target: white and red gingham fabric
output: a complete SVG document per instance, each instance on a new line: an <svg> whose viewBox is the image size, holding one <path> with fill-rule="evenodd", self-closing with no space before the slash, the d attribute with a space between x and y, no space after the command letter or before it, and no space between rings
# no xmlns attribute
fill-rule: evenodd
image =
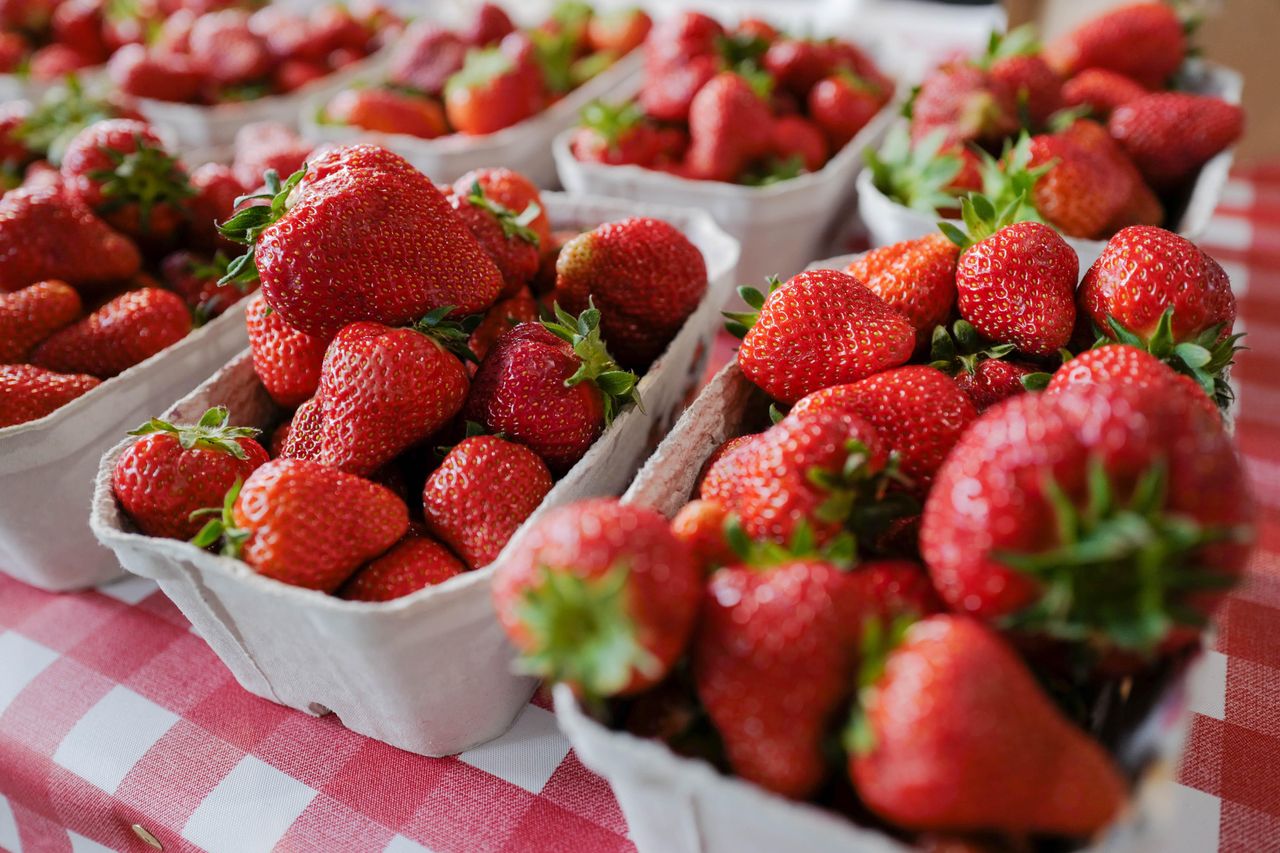
<svg viewBox="0 0 1280 853"><path fill-rule="evenodd" d="M166 598L148 582L134 579L82 594L48 595L0 575L0 849L24 853L150 850L131 827L141 825L169 851L202 850L248 853L261 850L482 851L631 850L626 824L606 784L580 765L543 704L532 703L508 735L454 758L424 759L348 732L333 718L315 719L246 694ZM1222 609L1217 647L1209 653L1212 688L1200 695L1176 793L1182 851L1280 852L1280 591L1280 334L1280 173L1279 169L1237 175L1205 243L1231 274L1249 346L1235 373L1241 405L1238 432L1263 517L1259 545L1247 582Z"/></svg>

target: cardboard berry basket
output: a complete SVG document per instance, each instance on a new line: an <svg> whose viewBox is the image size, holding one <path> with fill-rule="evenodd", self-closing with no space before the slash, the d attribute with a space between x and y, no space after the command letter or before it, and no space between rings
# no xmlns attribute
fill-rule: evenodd
<svg viewBox="0 0 1280 853"><path fill-rule="evenodd" d="M566 191L573 194L604 195L646 202L674 203L705 210L743 246L738 279L755 282L774 273L785 278L801 270L811 259L822 254L842 225L854 214L852 194L856 176L863 166L863 150L878 144L900 107L895 97L820 170L768 186L755 187L723 182L693 180L633 165L616 166L578 161L570 150L571 129L559 134L552 144L559 178ZM615 93L613 99L620 101L633 97L639 90L640 77Z"/></svg>
<svg viewBox="0 0 1280 853"><path fill-rule="evenodd" d="M391 602L373 604L343 600L259 576L241 561L219 556L182 541L146 537L135 532L112 495L111 474L116 459L131 442L121 442L104 456L98 473L92 518L93 530L131 572L156 580L242 684L254 694L311 714L336 713L347 728L415 753L436 756L454 754L505 732L531 695L536 681L512 673L513 655L490 604L489 583L495 567L515 553L530 522L550 508L591 496L620 494L696 386L721 319L717 309L731 288L738 247L705 213L604 199L569 199L550 192L544 196L554 227L586 227L639 214L660 217L679 227L702 252L708 268L709 289L700 306L638 384L644 411L632 406L621 413L581 461L559 480L530 520L517 531L493 564ZM194 422L209 405L227 405L234 423L268 428L280 413L262 389L247 351L174 405L164 417L177 422Z"/></svg>
<svg viewBox="0 0 1280 853"><path fill-rule="evenodd" d="M41 589L59 592L91 587L123 574L116 557L96 541L87 523L94 475L103 452L195 384L247 344L242 301L170 347L127 370L41 419L0 429L0 570Z"/></svg>
<svg viewBox="0 0 1280 853"><path fill-rule="evenodd" d="M590 715L565 685L557 685L554 695L558 723L584 764L610 782L639 853L769 853L780 850L820 850L829 853L906 853L914 848L889 835L812 804L792 801L720 772L705 761L678 756L663 743L609 728ZM1190 720L1191 692L1213 690L1202 656L1155 685L1134 686L1133 694L1146 710L1135 724L1123 727L1115 754L1126 774L1137 780L1130 808L1088 851L1164 851L1176 848L1173 791L1178 758ZM689 498L706 457L727 438L765 428L768 424L745 420L764 411L767 397L739 371L736 361L725 367L696 399L636 477L622 499L673 516Z"/></svg>
<svg viewBox="0 0 1280 853"><path fill-rule="evenodd" d="M641 51L635 50L620 59L611 67L572 91L536 115L492 134L477 136L455 133L433 139L424 139L410 135L380 133L352 127L322 123L319 119L325 105L334 92L316 93L309 98L302 112L301 126L304 139L315 144L327 142L348 143L359 141L374 142L398 153L438 183L453 182L472 169L503 165L525 174L540 187L556 186L556 169L550 146L556 135L576 124L582 108L595 99L606 98L640 73Z"/></svg>
<svg viewBox="0 0 1280 853"><path fill-rule="evenodd" d="M857 179L858 214L868 230L872 246L877 247L936 233L938 217L930 217L892 200L874 185L870 170L865 170ZM1170 229L1193 241L1205 231L1224 190L1234 156L1234 148L1229 148L1216 156L1202 167L1178 222ZM1236 71L1206 62L1193 62L1184 76L1183 89L1201 94L1216 95L1231 103L1240 104L1244 78ZM1080 261L1080 276L1084 274L1101 253L1106 244L1106 240L1089 240L1064 236L1064 240L1076 251Z"/></svg>

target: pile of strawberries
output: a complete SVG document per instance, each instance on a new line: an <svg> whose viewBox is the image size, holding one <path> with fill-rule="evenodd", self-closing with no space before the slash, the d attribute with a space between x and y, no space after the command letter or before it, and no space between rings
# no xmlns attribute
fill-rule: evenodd
<svg viewBox="0 0 1280 853"><path fill-rule="evenodd" d="M835 39L821 41L787 36L761 20L746 19L730 30L705 14L686 12L658 23L645 43L645 79L637 100L617 106L595 103L584 111L584 122L571 139L572 154L581 161L636 165L694 179L760 185L819 170L857 134L892 97L895 86L865 53L851 42Z"/></svg>
<svg viewBox="0 0 1280 853"><path fill-rule="evenodd" d="M1170 89L1188 54L1187 32L1170 4L1144 2L1109 11L1040 50L1031 31L1025 28L992 39L987 53L977 59L949 61L927 76L910 106L909 132L890 138L880 156L869 158L877 187L898 202L931 215L952 213L959 197L976 189L1000 204L1025 193L1030 212L1070 237L1104 240L1128 225L1173 225L1177 220L1202 166L1241 137L1244 118L1241 108L1220 98Z"/></svg>
<svg viewBox="0 0 1280 853"><path fill-rule="evenodd" d="M351 88L335 96L323 110L322 121L429 139L455 132L472 135L489 134L526 120L607 68L642 42L650 27L649 17L639 9L597 15L590 5L576 0L562 0L540 26L519 31L501 7L487 3L479 7L469 25L455 32L425 19L410 26L395 48L383 86Z"/></svg>
<svg viewBox="0 0 1280 853"><path fill-rule="evenodd" d="M985 839L1026 850L1032 840L1090 838L1126 807L1128 782L1112 755L1125 718L1132 724L1194 650L1209 612L1238 577L1248 553L1253 513L1241 465L1218 407L1233 346L1234 299L1222 268L1193 244L1158 227L1132 226L1117 233L1077 288L1077 257L1056 231L1038 222L1006 223L981 196L965 202L968 233L930 237L869 252L845 270L819 269L744 296L754 311L731 315L731 329L744 335L737 366L775 405L743 414L747 429L706 458L692 497L671 521L645 507L601 499L561 508L536 522L516 560L499 568L492 591L499 616L529 671L570 684L616 725L711 762L778 795L819 802L858 821L940 847Z"/></svg>
<svg viewBox="0 0 1280 853"><path fill-rule="evenodd" d="M523 176L506 169L481 169L441 188L397 155L375 145L352 145L319 152L283 183L272 170L263 189L222 226L222 233L250 247L225 273L227 282L262 282L245 311L254 371L281 412L267 449L254 439L259 430L230 425L228 411L215 407L193 426L152 421L135 433L144 436L122 454L114 471L114 494L141 532L213 545L274 580L361 600L388 600L490 563L560 477L582 457L622 408L637 402L635 384L698 306L708 287L704 257L681 232L660 219L630 218L582 232L553 232L537 189Z"/></svg>

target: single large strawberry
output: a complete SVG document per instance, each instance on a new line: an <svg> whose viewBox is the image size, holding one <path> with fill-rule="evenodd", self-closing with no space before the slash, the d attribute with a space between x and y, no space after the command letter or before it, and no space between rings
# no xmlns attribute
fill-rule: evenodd
<svg viewBox="0 0 1280 853"><path fill-rule="evenodd" d="M703 463L695 489L699 497L705 500L718 502L725 506L733 505L742 487L741 469L738 464L744 457L738 457L737 452L756 438L755 433L731 438L717 446Z"/></svg>
<svg viewBox="0 0 1280 853"><path fill-rule="evenodd" d="M686 156L685 165L690 176L696 179L735 182L752 160L768 152L771 142L772 116L769 107L756 86L765 85L732 72L723 72L710 80L698 90L690 104L688 120L691 142Z"/></svg>
<svg viewBox="0 0 1280 853"><path fill-rule="evenodd" d="M431 534L448 544L472 570L489 565L506 545L511 536L541 503L553 484L550 472L541 458L527 447L495 436L471 436L454 446L434 472L427 478L422 495L426 525Z"/></svg>
<svg viewBox="0 0 1280 853"><path fill-rule="evenodd" d="M961 437L937 475L924 514L920 537L921 552L943 599L954 609L1029 632L1085 643L1092 649L1118 648L1150 653L1173 637L1195 638L1194 624L1203 619L1244 566L1252 511L1243 471L1221 421L1190 396L1162 386L1108 381L1051 394L1024 394L990 409Z"/></svg>
<svg viewBox="0 0 1280 853"><path fill-rule="evenodd" d="M937 615L911 625L897 646L864 663L856 722L849 740L849 774L864 804L895 825L914 830L1089 836L1106 826L1124 806L1127 796L1125 781L1105 751L1058 710L1017 655L996 633L963 616Z"/></svg>
<svg viewBox="0 0 1280 853"><path fill-rule="evenodd" d="M465 571L466 567L445 546L431 538L411 533L384 554L360 568L337 591L338 596L346 600L373 602L387 601L405 596L426 587L439 584Z"/></svg>
<svg viewBox="0 0 1280 853"><path fill-rule="evenodd" d="M560 310L558 323L521 323L498 339L478 369L464 408L464 417L481 424L488 432L499 433L534 449L556 476L565 473L585 454L622 406L635 399L636 374L621 370L609 354L599 333L600 312L591 307L576 319Z"/></svg>
<svg viewBox="0 0 1280 853"><path fill-rule="evenodd" d="M1044 389L1045 394L1056 394L1076 386L1117 382L1168 389L1169 393L1186 394L1212 415L1218 412L1214 399L1188 375L1177 372L1144 349L1124 344L1107 344L1087 350L1071 359L1054 372Z"/></svg>
<svg viewBox="0 0 1280 853"><path fill-rule="evenodd" d="M465 194L453 191L446 193L450 204L497 266L503 277L504 285L501 296L508 297L513 296L529 283L538 272L540 260L540 237L529 225L542 211L536 202L519 211L509 209L486 194L480 183L476 182Z"/></svg>
<svg viewBox="0 0 1280 853"><path fill-rule="evenodd" d="M530 530L522 548L497 570L492 586L495 609L527 672L567 683L588 696L606 696L638 693L661 681L684 652L696 619L702 588L702 574L686 547L669 532L667 519L652 510L611 499L594 499L559 508L544 515Z"/></svg>
<svg viewBox="0 0 1280 853"><path fill-rule="evenodd" d="M1110 135L1104 126L1092 120L1076 120L1063 133L1076 145L1108 161L1112 169L1130 175L1130 180L1117 176L1119 183L1131 185L1128 198L1117 214L1103 230L1103 235L1108 236L1130 225L1159 225L1164 219L1165 213L1161 202L1128 156Z"/></svg>
<svg viewBox="0 0 1280 853"><path fill-rule="evenodd" d="M1115 109L1146 94L1148 90L1136 81L1119 73L1100 68L1089 68L1078 72L1062 85L1062 98L1066 107L1087 107L1094 118L1105 122Z"/></svg>
<svg viewBox="0 0 1280 853"><path fill-rule="evenodd" d="M352 145L335 149L317 158L283 185L268 188L269 205L244 208L223 227L223 234L251 247L228 271L232 279L260 277L267 302L294 328L321 338L331 336L348 323L365 320L394 325L411 322L444 305L451 306L461 315L479 312L493 303L502 287L501 273L431 181L399 156L374 145Z"/></svg>
<svg viewBox="0 0 1280 853"><path fill-rule="evenodd" d="M818 81L809 91L807 98L807 107L812 119L824 132L832 150L837 151L842 148L860 132L875 116L891 92L881 92L879 88L845 69Z"/></svg>
<svg viewBox="0 0 1280 853"><path fill-rule="evenodd" d="M0 428L33 421L53 412L99 385L100 380L92 376L81 374L63 374L27 364L0 364Z"/></svg>
<svg viewBox="0 0 1280 853"><path fill-rule="evenodd" d="M1187 41L1183 24L1171 5L1157 2L1140 2L1111 10L1087 22L1075 30L1062 36L1047 46L1046 57L1059 73L1069 77L1087 68L1101 68L1125 75L1149 89L1163 88L1187 55Z"/></svg>
<svg viewBox="0 0 1280 853"><path fill-rule="evenodd" d="M674 536L686 544L703 573L709 573L717 568L739 562L739 558L730 546L727 535L728 514L724 506L717 501L697 499L685 504L671 520L671 530Z"/></svg>
<svg viewBox="0 0 1280 853"><path fill-rule="evenodd" d="M992 80L1013 94L1019 118L1023 125L1035 128L1045 125L1051 115L1063 106L1062 79L1043 59L1033 25L1023 25L1007 33L992 32L986 51L978 62L990 73Z"/></svg>
<svg viewBox="0 0 1280 853"><path fill-rule="evenodd" d="M603 163L611 165L652 165L659 153L659 142L657 130L645 117L637 102L630 101L615 105L595 101L583 108L581 123L571 136L570 147L575 158L582 161Z"/></svg>
<svg viewBox="0 0 1280 853"><path fill-rule="evenodd" d="M115 496L134 523L146 535L187 540L196 535L206 522L192 513L220 503L235 483L246 478L269 458L267 452L255 439L259 429L229 426L230 414L224 406L208 409L197 423L180 425L154 418L128 434L142 437L120 455L113 470L112 485Z"/></svg>
<svg viewBox="0 0 1280 853"><path fill-rule="evenodd" d="M82 319L48 337L31 354L32 364L67 373L87 373L106 380L158 353L185 337L192 329L191 314L181 297L169 291L151 287L125 292Z"/></svg>
<svg viewBox="0 0 1280 853"><path fill-rule="evenodd" d="M230 219L234 213L237 201L244 191L231 166L219 163L205 163L192 171L189 179L190 185L194 192L187 205L189 213L188 233L195 246L209 251L234 248L233 244L221 237L217 225Z"/></svg>
<svg viewBox="0 0 1280 853"><path fill-rule="evenodd" d="M143 44L125 44L113 53L106 67L107 75L116 89L131 96L174 102L189 102L197 99L204 77L185 54L148 51Z"/></svg>
<svg viewBox="0 0 1280 853"><path fill-rule="evenodd" d="M834 270L818 270L800 273L781 285L774 280L767 298L750 288L739 291L756 312L730 315L730 331L744 338L737 358L744 375L780 403L792 403L820 388L852 382L907 361L915 346L915 328L908 318L887 304L853 276Z"/></svg>
<svg viewBox="0 0 1280 853"><path fill-rule="evenodd" d="M563 246L557 259L555 300L571 313L581 313L593 302L601 313L601 335L620 365L630 369L644 370L662 353L700 303L707 290L707 269L700 250L675 227L659 219L635 217L604 224L573 239Z"/></svg>
<svg viewBox="0 0 1280 853"><path fill-rule="evenodd" d="M222 86L255 82L266 76L271 71L274 61L266 39L253 32L249 25L249 12L241 9L224 9L200 15L193 23L188 38L188 53L194 66L210 80Z"/></svg>
<svg viewBox="0 0 1280 853"><path fill-rule="evenodd" d="M449 123L456 131L470 135L483 135L493 133L521 122L542 110L547 98L545 83L536 65L523 64L498 47L468 51L463 67L449 78L444 89L444 104Z"/></svg>
<svg viewBox="0 0 1280 853"><path fill-rule="evenodd" d="M0 291L13 291L44 280L59 279L85 292L100 290L103 286L128 279L138 271L142 260L137 248L127 237L113 230L82 204L54 185L11 190L0 198L0 266Z"/></svg>
<svg viewBox="0 0 1280 853"><path fill-rule="evenodd" d="M326 121L381 133L402 134L425 139L432 139L447 133L448 127L443 109L436 102L421 96L385 88L351 88L337 93L325 107L324 116Z"/></svg>
<svg viewBox="0 0 1280 853"><path fill-rule="evenodd" d="M861 282L889 306L905 315L915 328L918 341L922 343L929 340L934 328L949 317L956 301L955 282L959 248L942 234L935 234L878 248L858 256L845 268L846 272Z"/></svg>
<svg viewBox="0 0 1280 853"><path fill-rule="evenodd" d="M75 321L80 315L82 308L81 300L76 291L64 282L53 280L38 283L11 293L0 292L0 364L23 362L32 348L55 332Z"/></svg>
<svg viewBox="0 0 1280 853"><path fill-rule="evenodd" d="M918 143L936 131L942 131L942 147L968 143L993 144L1018 128L1016 94L1002 81L994 79L990 73L972 64L961 62L951 62L940 67L926 77L914 101L911 122L911 140Z"/></svg>
<svg viewBox="0 0 1280 853"><path fill-rule="evenodd" d="M1244 131L1244 113L1240 106L1215 97L1182 92L1159 92L1142 96L1120 106L1110 115L1108 130L1152 186L1162 190L1179 188L1192 181L1205 163L1238 140Z"/></svg>
<svg viewBox="0 0 1280 853"><path fill-rule="evenodd" d="M773 123L771 134L770 153L776 161L785 164L798 162L805 171L813 172L819 170L826 163L831 152L831 147L823 130L813 121L798 115L778 116Z"/></svg>
<svg viewBox="0 0 1280 853"><path fill-rule="evenodd" d="M535 206L540 211L527 225L538 235L540 247L546 248L552 244L552 232L547 208L536 185L524 175L512 169L499 167L486 167L468 171L453 183L454 192L466 195L478 183L488 199L512 211L523 212Z"/></svg>
<svg viewBox="0 0 1280 853"><path fill-rule="evenodd" d="M387 80L394 85L419 92L425 95L436 96L442 92L448 79L463 67L468 47L459 35L430 20L419 20L411 24L392 49L388 63Z"/></svg>
<svg viewBox="0 0 1280 853"><path fill-rule="evenodd" d="M287 324L278 312L273 311L261 294L255 294L245 308L246 323L255 372L267 391L278 404L287 408L299 406L314 395L319 384L321 369L328 340L297 331Z"/></svg>
<svg viewBox="0 0 1280 853"><path fill-rule="evenodd" d="M692 103L699 91L722 70L723 61L715 54L698 54L683 62L666 66L658 70L650 70L638 95L638 100L646 115L657 121L685 123L689 120ZM646 44L653 42L655 37L652 33Z"/></svg>

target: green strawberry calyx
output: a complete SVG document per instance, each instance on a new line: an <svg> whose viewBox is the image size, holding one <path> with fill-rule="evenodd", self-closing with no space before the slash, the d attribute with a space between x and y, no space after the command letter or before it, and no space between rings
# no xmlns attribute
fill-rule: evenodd
<svg viewBox="0 0 1280 853"><path fill-rule="evenodd" d="M553 334L570 344L580 361L579 369L564 382L569 387L585 382L592 382L603 394L606 426L610 424L623 407L632 402L641 408L641 401L636 388L638 377L633 371L623 370L609 353L600 332L600 312L590 299L588 308L576 317L565 311L557 304L553 307L554 319L542 320L542 325Z"/></svg>
<svg viewBox="0 0 1280 853"><path fill-rule="evenodd" d="M987 47L976 63L978 67L988 70L999 60L1018 56L1030 56L1040 53L1041 47L1036 28L1033 24L1025 24L1005 33L993 30L989 37Z"/></svg>
<svg viewBox="0 0 1280 853"><path fill-rule="evenodd" d="M541 207L535 202L529 203L523 211L518 214L488 197L479 181L474 181L465 199L471 204L492 214L498 221L507 240L521 239L537 248L540 244L539 235L530 226L541 213Z"/></svg>
<svg viewBox="0 0 1280 853"><path fill-rule="evenodd" d="M1041 221L1024 193L1010 200L998 211L992 200L980 193L972 193L961 200L962 228L949 221L942 221L937 224L944 235L964 251L994 235L1004 228L1022 221Z"/></svg>
<svg viewBox="0 0 1280 853"><path fill-rule="evenodd" d="M108 101L95 98L86 93L78 77L73 74L67 77L64 85L50 90L16 128L13 135L32 153L43 156L56 166L61 164L62 155L71 139L82 129L98 121L117 117L120 111Z"/></svg>
<svg viewBox="0 0 1280 853"><path fill-rule="evenodd" d="M110 214L136 204L142 232L149 232L153 212L159 205L168 204L185 213L186 208L183 203L196 193L179 161L162 147L152 143L136 133L133 138L135 151L123 152L108 146L98 146L98 152L109 160L110 167L90 171L87 176L98 184L104 202L96 208L100 214Z"/></svg>
<svg viewBox="0 0 1280 853"><path fill-rule="evenodd" d="M1004 211L1014 205L1009 223L1021 221L1044 221L1034 203L1034 189L1039 180L1058 163L1055 159L1035 167L1031 166L1032 153L1030 137L1024 130L1015 142L1007 142L1001 156L998 160L985 151L979 153L983 193L996 211Z"/></svg>
<svg viewBox="0 0 1280 853"><path fill-rule="evenodd" d="M581 111L581 126L591 129L606 142L611 152L618 153L621 139L644 122L645 114L636 101L632 100L617 104L609 104L598 99L590 102Z"/></svg>
<svg viewBox="0 0 1280 853"><path fill-rule="evenodd" d="M995 344L982 337L968 321L959 318L948 331L945 325L936 326L931 336L930 366L952 376L965 372L975 375L979 362L989 359L1001 359L1015 352L1013 344Z"/></svg>
<svg viewBox="0 0 1280 853"><path fill-rule="evenodd" d="M1095 346L1119 342L1147 351L1179 372L1191 377L1220 408L1226 409L1235 397L1225 374L1234 361L1235 353L1243 349L1238 343L1244 333L1224 334L1224 324L1218 324L1203 330L1188 340L1180 341L1175 339L1172 329L1174 309L1171 305L1162 313L1152 334L1145 338L1129 330L1112 317L1107 317L1108 330L1100 332Z"/></svg>
<svg viewBox="0 0 1280 853"><path fill-rule="evenodd" d="M655 678L661 671L659 660L640 643L630 604L629 567L620 561L598 577L584 577L570 568L542 566L536 570L536 581L525 590L515 612L529 641L516 664L526 674L567 683L589 697L608 697L625 689L636 672Z"/></svg>
<svg viewBox="0 0 1280 853"><path fill-rule="evenodd" d="M455 306L446 305L436 308L425 315L410 327L415 330L430 337L447 350L463 360L479 364L479 359L469 347L470 336L483 320L483 314L475 314L456 319L449 318L450 313L455 310Z"/></svg>
<svg viewBox="0 0 1280 853"><path fill-rule="evenodd" d="M793 529L790 541L785 544L764 540L755 540L748 535L736 513L730 513L726 516L723 531L726 543L742 565L764 570L803 558L812 558L827 563L846 571L857 565L857 541L854 535L846 530L822 545L817 544L813 529L807 519L802 519Z"/></svg>
<svg viewBox="0 0 1280 853"><path fill-rule="evenodd" d="M444 89L446 96L455 95L483 87L499 77L516 71L515 65L511 58L498 47L481 49L473 48L467 51L462 68L450 76L446 82ZM541 58L540 48L538 52Z"/></svg>
<svg viewBox="0 0 1280 853"><path fill-rule="evenodd" d="M199 449L227 453L239 460L248 459L247 454L238 441L242 438L254 438L262 432L256 428L229 426L230 415L227 407L217 406L208 409L196 424L178 425L156 418L151 419L137 428L128 432L129 435L140 436L155 434L167 434L176 438L183 450Z"/></svg>
<svg viewBox="0 0 1280 853"><path fill-rule="evenodd" d="M190 541L199 548L207 548L221 541L220 554L228 557L239 558L244 546L253 532L235 525L233 510L244 482L238 477L226 494L222 506L196 510L190 516L191 520L208 515L214 515Z"/></svg>
<svg viewBox="0 0 1280 853"><path fill-rule="evenodd" d="M247 201L268 200L268 204L257 204L246 206L234 213L230 219L218 226L219 233L229 240L248 246L248 250L230 262L225 273L219 280L218 284L252 284L260 280L255 258L256 243L266 229L284 217L287 212L289 196L305 175L308 167L304 164L302 168L295 172L282 184L275 170L267 170L264 174L265 191L240 197L235 200L236 208Z"/></svg>
<svg viewBox="0 0 1280 853"><path fill-rule="evenodd" d="M868 618L864 623L860 646L856 699L850 719L842 735L843 747L853 756L865 756L876 748L876 738L869 714L878 701L879 684L884 676L889 656L904 641L908 630L921 617L918 613L900 613L887 622L879 617Z"/></svg>
<svg viewBox="0 0 1280 853"><path fill-rule="evenodd" d="M1042 591L1036 603L1006 618L1004 627L1084 644L1100 652L1113 647L1144 654L1153 654L1175 625L1202 627L1206 616L1187 602L1191 595L1229 588L1234 580L1201 561L1203 547L1216 543L1248 539L1248 530L1203 525L1188 516L1166 511L1168 473L1165 461L1154 462L1128 491L1116 487L1099 456L1089 460L1085 495L1077 502L1050 476L1046 476L1043 494L1052 512L1056 544L1034 553L996 552L995 559L1038 580Z"/></svg>
<svg viewBox="0 0 1280 853"><path fill-rule="evenodd" d="M941 151L947 131L939 127L913 146L905 126L898 125L889 132L879 153L868 147L864 156L876 188L894 201L929 216L936 216L939 210L955 206L957 194L946 189L960 173L964 165L962 158L957 154Z"/></svg>
<svg viewBox="0 0 1280 853"><path fill-rule="evenodd" d="M782 282L777 275L766 278L767 292L763 292L756 288L748 286L740 286L737 290L739 295L751 310L744 312L721 312L726 319L726 329L737 338L744 338L754 325L769 296L782 287Z"/></svg>

